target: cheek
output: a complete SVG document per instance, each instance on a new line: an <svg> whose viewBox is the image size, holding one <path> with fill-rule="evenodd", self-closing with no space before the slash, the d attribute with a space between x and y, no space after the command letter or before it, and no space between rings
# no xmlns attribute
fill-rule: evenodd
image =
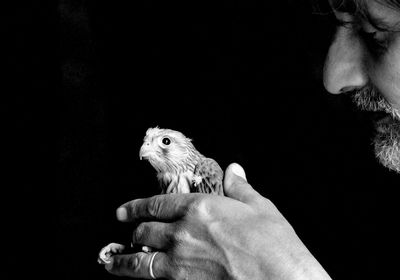
<svg viewBox="0 0 400 280"><path fill-rule="evenodd" d="M379 91L383 95L387 101L394 105L395 108L400 109L400 39L399 43L390 50L387 53L379 62L374 62L370 64L369 70L370 78L372 83Z"/></svg>
<svg viewBox="0 0 400 280"><path fill-rule="evenodd" d="M161 147L161 149L160 147L161 153L164 158L168 158L169 156L169 149L165 147Z"/></svg>

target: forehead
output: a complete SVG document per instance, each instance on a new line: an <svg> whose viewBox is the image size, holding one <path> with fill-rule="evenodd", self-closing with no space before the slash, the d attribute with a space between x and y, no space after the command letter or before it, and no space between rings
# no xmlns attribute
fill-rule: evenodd
<svg viewBox="0 0 400 280"><path fill-rule="evenodd" d="M165 131L164 129L160 129L157 127L155 128L149 128L146 132L145 140L146 139L153 139L162 135L166 132Z"/></svg>
<svg viewBox="0 0 400 280"><path fill-rule="evenodd" d="M395 4L395 1L367 1L368 4L366 5L370 14L374 17L378 19L381 19L394 27L400 27L400 1L397 1L397 4Z"/></svg>
<svg viewBox="0 0 400 280"><path fill-rule="evenodd" d="M396 31L400 30L400 0L328 0L329 4L335 12L339 12L354 14L361 16L370 21L376 23L382 27L382 29L386 29Z"/></svg>
<svg viewBox="0 0 400 280"><path fill-rule="evenodd" d="M183 136L180 132L169 129L162 129L155 127L157 128L149 128L146 133L145 139L149 139L150 140L163 136L176 137Z"/></svg>
<svg viewBox="0 0 400 280"><path fill-rule="evenodd" d="M359 6L371 4L376 4L390 7L394 9L400 9L400 1L396 0L328 0L329 3L334 6L344 6L348 5Z"/></svg>

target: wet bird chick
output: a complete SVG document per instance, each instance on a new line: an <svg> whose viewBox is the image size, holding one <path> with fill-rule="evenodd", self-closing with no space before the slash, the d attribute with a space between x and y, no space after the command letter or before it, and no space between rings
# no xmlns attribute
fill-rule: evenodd
<svg viewBox="0 0 400 280"><path fill-rule="evenodd" d="M223 171L216 161L210 158L207 158L197 151L190 139L180 132L169 129L161 129L157 127L148 129L144 138L144 142L140 150L140 159L146 159L156 169L161 188L163 193L183 193L196 192L223 195L223 189L222 185L223 175Z"/></svg>
<svg viewBox="0 0 400 280"><path fill-rule="evenodd" d="M157 172L157 176L160 183L162 194L169 193L185 193L194 192L223 195L223 171L216 161L200 154L192 144L191 140L180 132L169 129L162 129L155 127L147 130L144 140L139 153L140 159L147 159ZM99 254L98 261L101 264L111 263L111 256L124 252L125 246L115 243L111 243L102 249ZM151 248L143 245L142 250L146 252L152 252Z"/></svg>

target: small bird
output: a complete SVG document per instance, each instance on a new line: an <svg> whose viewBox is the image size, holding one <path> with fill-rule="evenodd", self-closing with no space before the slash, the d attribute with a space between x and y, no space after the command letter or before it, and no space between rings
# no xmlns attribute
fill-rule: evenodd
<svg viewBox="0 0 400 280"><path fill-rule="evenodd" d="M224 195L223 188L223 171L215 160L206 157L196 150L190 139L180 132L174 130L155 127L147 129L143 144L140 149L139 156L141 160L146 158L156 170L161 189L161 194L174 193L184 193L195 192L219 195ZM115 243L110 243L99 252L98 263L103 264L110 263L113 255L124 252L126 246ZM152 252L151 247L143 246L141 251Z"/></svg>
<svg viewBox="0 0 400 280"><path fill-rule="evenodd" d="M223 177L223 171L216 161L210 158L205 157L195 148L190 139L180 132L169 129L161 129L156 127L148 129L144 138L144 142L139 153L140 159L146 159L156 169L162 192L163 193L184 193L195 192L224 195L222 183Z"/></svg>

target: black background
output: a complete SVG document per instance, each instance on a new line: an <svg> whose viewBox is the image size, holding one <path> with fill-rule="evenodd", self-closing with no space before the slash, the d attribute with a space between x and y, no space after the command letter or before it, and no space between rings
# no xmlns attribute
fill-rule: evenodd
<svg viewBox="0 0 400 280"><path fill-rule="evenodd" d="M10 195L5 195L8 227L10 252L8 271L17 278L37 272L56 279L116 279L96 263L98 251L111 241L127 242L132 228L115 221L115 209L126 201L159 193L154 170L148 163L139 160L138 152L147 128L157 126L179 130L191 139L200 152L217 160L224 169L230 162L238 162L245 168L249 182L262 194L271 199L294 227L301 239L334 279L366 279L378 273L375 238L377 229L380 202L391 193L398 176L379 166L374 158L371 144L372 128L365 115L353 109L345 96L330 96L323 88L320 77L323 60L333 29L326 17L313 15L310 3L302 1L277 1L260 5L247 1L211 3L203 2L189 2L160 3L152 1L120 1L116 2L63 0L15 6L5 18L4 30L11 48L3 55L8 71L4 85L6 92L2 109L6 114L5 148L11 184L6 185Z"/></svg>

